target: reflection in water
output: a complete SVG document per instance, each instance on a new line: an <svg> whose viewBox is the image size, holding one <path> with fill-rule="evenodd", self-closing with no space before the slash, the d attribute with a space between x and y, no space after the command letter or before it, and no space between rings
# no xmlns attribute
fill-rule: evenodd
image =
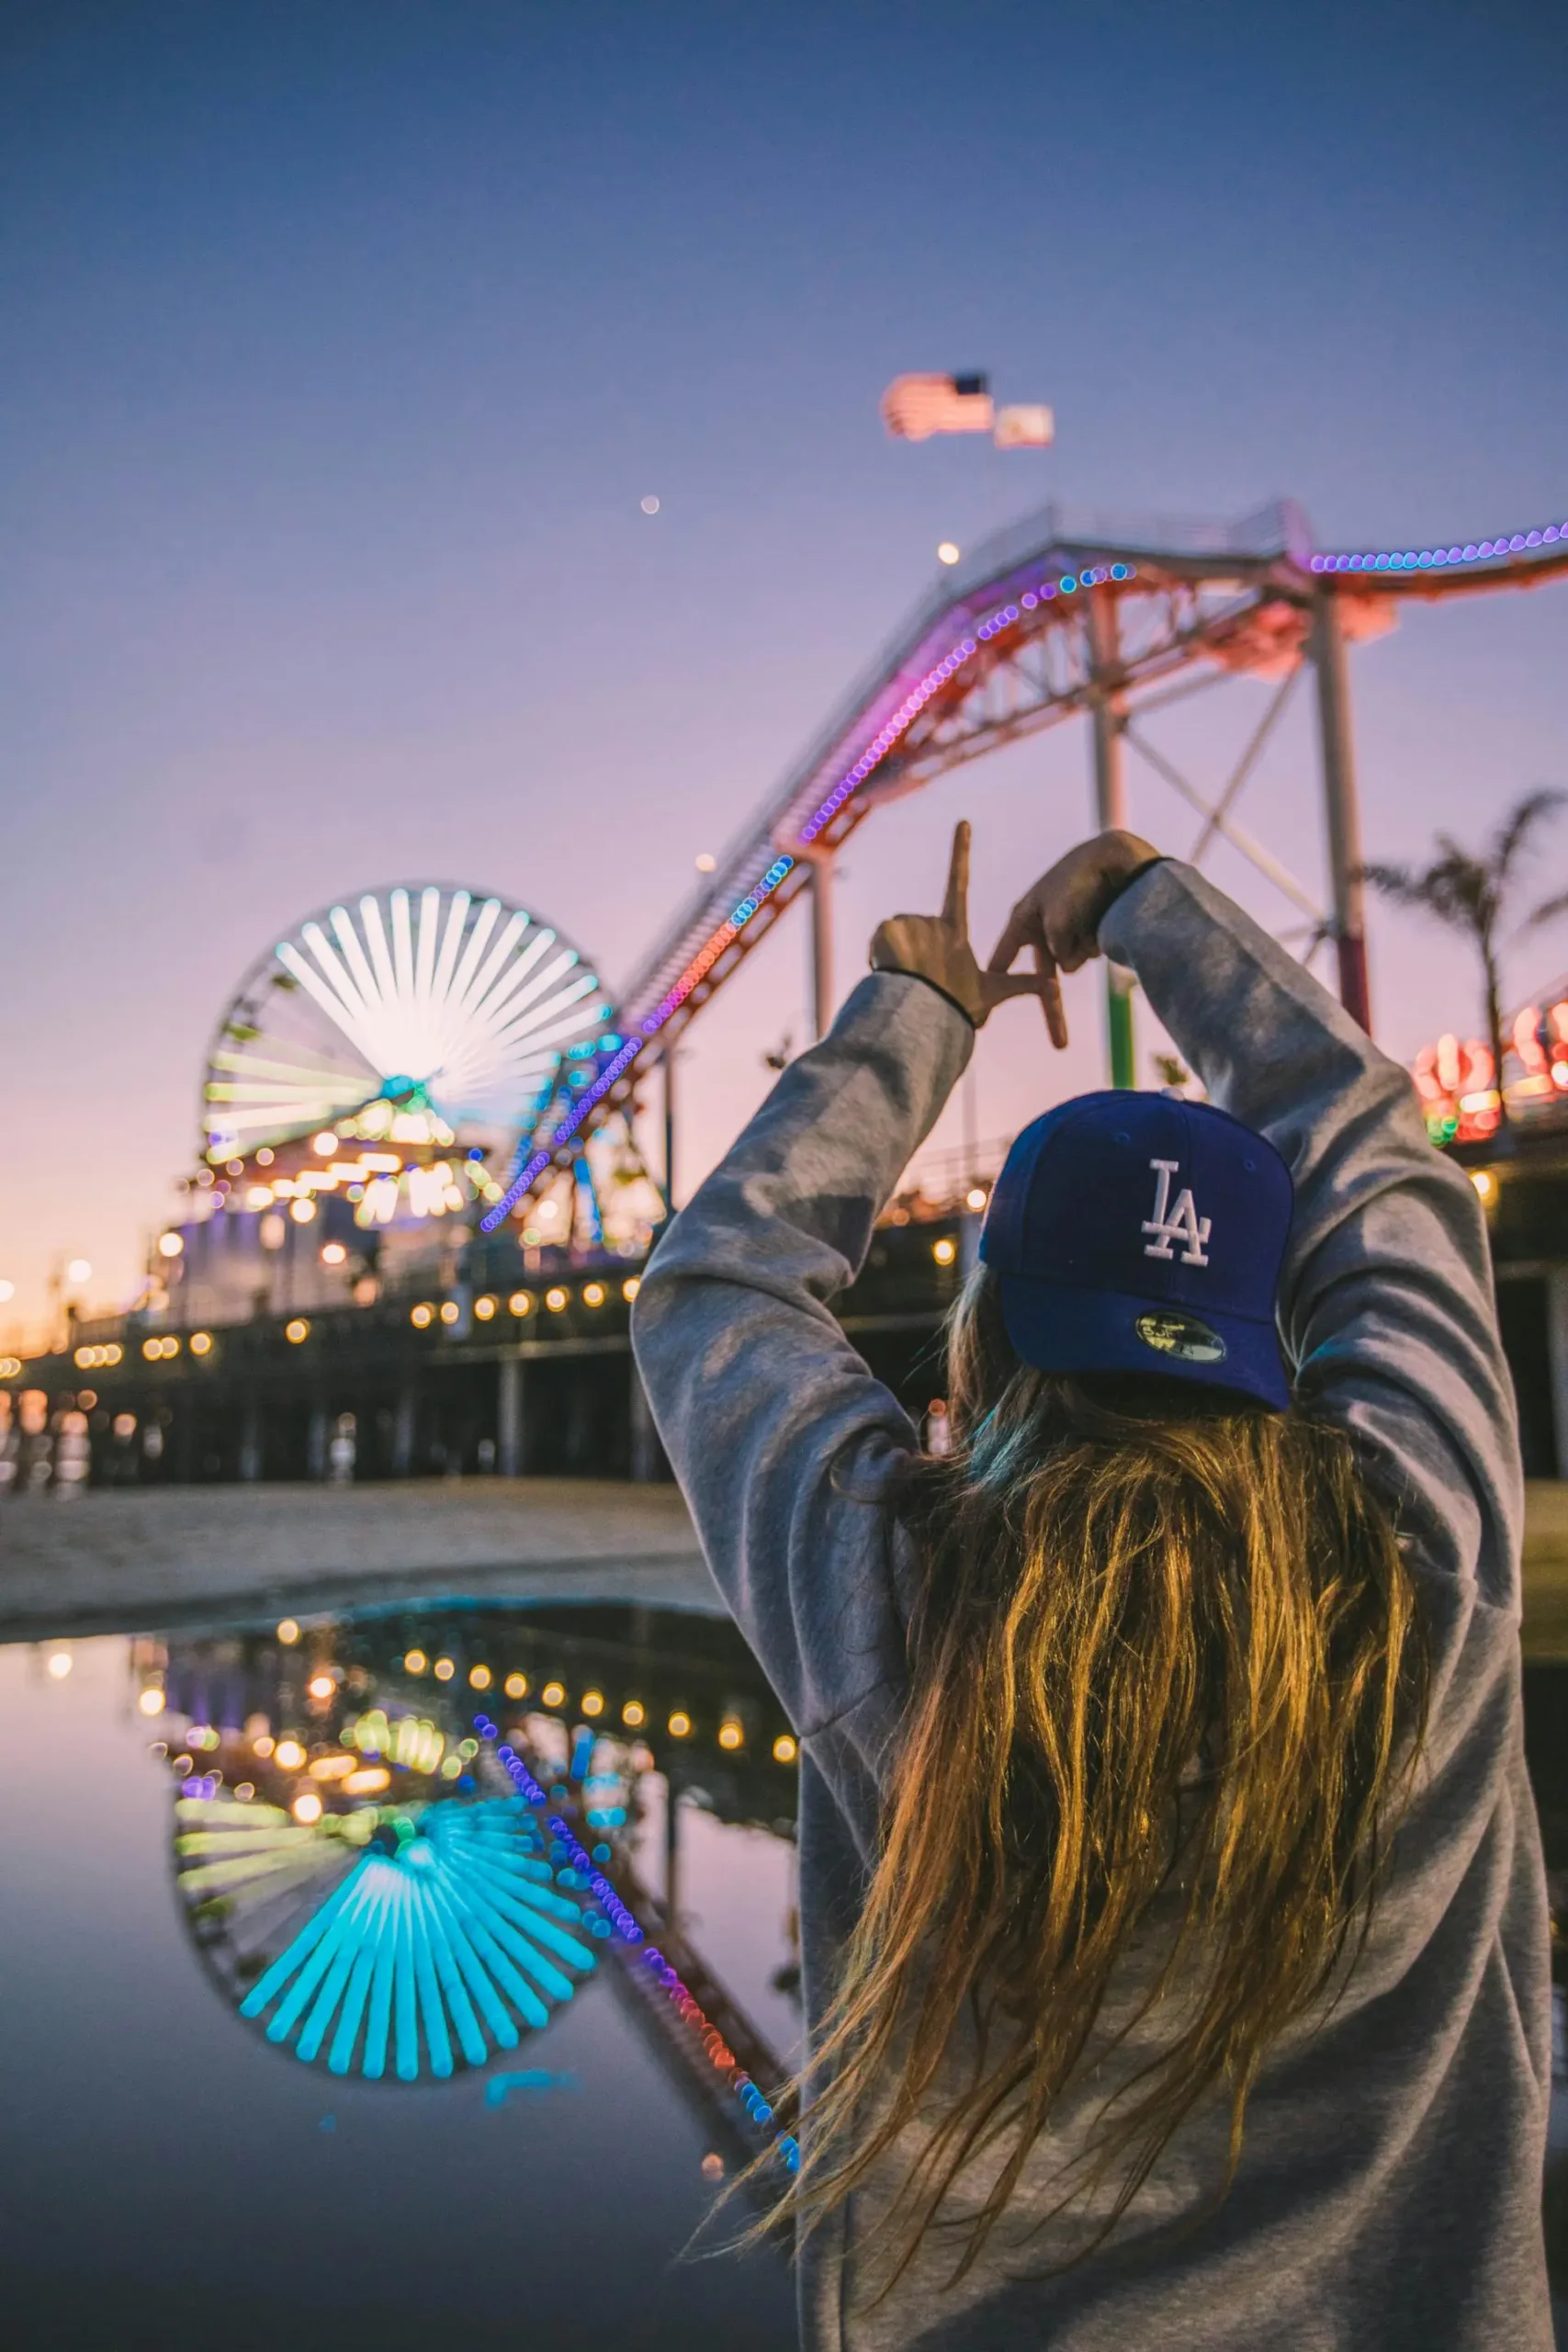
<svg viewBox="0 0 1568 2352"><path fill-rule="evenodd" d="M768 1856L793 1837L795 1736L731 1626L675 1612L622 1608L437 1610L132 1647L138 1704L175 1779L175 1848L183 1913L209 1971L240 2017L331 2075L435 2082L486 2068L491 2107L577 2087L573 2072L525 2062L564 2006L613 1991L666 2070L732 2148L703 2156L705 2177L716 2177L772 2141L788 2165L795 2146L772 2104L794 2056L798 1956L788 1947L760 1967L748 1945L753 1884L769 1884L782 1912L788 1877L767 1876ZM1527 1672L1530 1754L1559 1917L1568 1882L1568 1716L1561 1707L1562 1668ZM1554 2105L1548 2226L1560 2271L1565 2108L1560 2087Z"/></svg>
<svg viewBox="0 0 1568 2352"><path fill-rule="evenodd" d="M783 2056L798 2029L790 1935L795 1771L772 1752L788 1728L729 1626L677 1614L444 1610L276 1633L0 1647L0 2271L5 2352L83 2346L164 2352L172 2338L235 2352L340 2352L350 2343L411 2352L516 2333L523 2308L532 2352L574 2352L592 2327L629 2352L784 2352L796 2338L784 2263L766 2248L714 2262L677 2258L756 2139L691 2019L694 2011ZM520 2044L473 2066L454 2032L452 2075L397 2076L395 2009L382 2080L330 2071L342 2004L312 2064L237 2014L265 1972L371 1849L327 1823L459 1817L514 1793L474 1721L483 1709L557 1803L529 1809L539 1835L559 1818L646 1932L641 1947L588 1931L589 1890L553 1882L600 1963L536 2028L511 2010ZM279 1897L271 1927L243 1889L170 1887L161 1865L172 1844L232 1814L265 1808L328 1852L333 1874ZM1527 1729L1559 1925L1568 1915L1568 1668L1527 1669ZM1568 2175L1553 2167L1548 2219L1560 2281L1568 2235ZM541 2198L558 2238L519 2284L519 2244L536 2239ZM570 1782L581 1730L607 1766L606 1786ZM687 2009L637 1957L651 1943L693 1998ZM1568 2103L1559 2095L1553 2136L1568 2168ZM231 1912L197 1917L203 1902L225 1894ZM738 1749L717 1740L728 1720L742 1726Z"/></svg>
<svg viewBox="0 0 1568 2352"><path fill-rule="evenodd" d="M189 1930L224 1996L272 2041L336 2075L440 2081L517 2050L589 1983L602 1955L660 2052L711 2107L740 2160L771 2147L784 2173L799 2160L778 2095L794 2052L773 2047L699 1941L700 1916L687 1912L681 1826L694 1808L725 1823L793 1837L795 1738L732 1626L673 1612L599 1608L549 1611L446 1611L304 1627L290 1618L266 1633L133 1645L138 1705L174 1775L176 1879ZM796 1987L795 1955L787 1953L770 1987Z"/></svg>
<svg viewBox="0 0 1568 2352"><path fill-rule="evenodd" d="M381 2079L390 2053L400 2080L416 2081L423 2059L434 2077L452 2075L454 2040L469 2066L486 2064L493 2049L514 2051L525 2030L542 2028L595 1964L593 1951L581 1932L582 1902L558 1893L532 1814L519 1798L365 1807L299 1826L281 1808L218 1796L178 1800L180 1887L210 1951L220 1947L231 1978L254 1981L239 2004L242 2017L266 2019L266 2036L310 2062L326 2051L330 2072ZM283 1948L268 1965L264 1954L282 1937Z"/></svg>
<svg viewBox="0 0 1568 2352"><path fill-rule="evenodd" d="M706 2053L694 2018L639 1957L651 1943L712 2022L726 1995L782 2051L796 2013L766 1988L789 1954L792 1777L771 1760L772 1702L725 1645L728 1630L671 1620L581 1619L564 1610L549 1622L454 1611L276 1635L273 1615L254 1634L0 1648L0 2070L6 2128L0 2134L0 2339L6 2352L84 2346L164 2352L173 2339L238 2352L339 2352L351 2342L411 2352L525 2331L535 2352L570 2352L606 2323L626 2352L784 2352L795 2340L792 2289L782 2254L763 2246L718 2260L682 2260L694 2233L712 2251L715 2201L762 2138ZM518 2046L502 2048L453 1953L490 2056L470 2064L444 1995L453 2071L434 2075L415 1983L419 2075L399 2079L395 1999L380 2080L361 2071L375 1976L346 2074L330 2069L343 1997L312 2063L296 2057L310 2003L286 2044L265 2034L289 1985L253 2021L238 2013L268 1969L369 1854L384 1812L406 1813L421 1836L514 1798L495 1751L539 1702L508 1702L502 1675L481 1695L468 1668L485 1662L563 1682L563 1703L531 1767L551 1804L524 1806L553 1858L560 1825L645 1932L640 1946L591 1932L592 1889L561 1883L564 1847L549 1888L576 1916L558 1920L597 1961L535 2026L508 2000ZM219 1852L172 1850L229 1815L266 1817L327 1861L262 1905L257 1886L180 1883ZM604 1693L624 1768L593 1808L627 1815L590 1833L587 1791L570 1780L584 1692ZM665 1773L676 1777L685 1942L663 1931ZM375 1758L347 1733L380 1707L389 1749ZM738 1758L718 1748L716 1731L733 1703L746 1728ZM641 1734L619 1714L635 1676L650 1713ZM698 1727L683 1747L664 1727L678 1704ZM428 1652L423 1676L396 1663L416 1643ZM357 1772L386 1773L385 1786L349 1788ZM473 1728L487 1702L496 1741Z"/></svg>

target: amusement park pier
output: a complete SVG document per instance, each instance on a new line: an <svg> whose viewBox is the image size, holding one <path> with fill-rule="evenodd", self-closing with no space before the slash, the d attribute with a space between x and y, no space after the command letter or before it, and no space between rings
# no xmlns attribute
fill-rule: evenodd
<svg viewBox="0 0 1568 2352"><path fill-rule="evenodd" d="M49 1339L0 1352L1 1476L12 1494L165 1483L554 1475L655 1480L663 1466L629 1351L628 1312L647 1254L671 1207L677 1041L799 897L809 903L817 1030L834 1007L833 855L881 808L1002 745L1077 718L1086 721L1093 820L1123 822L1128 760L1140 759L1196 817L1195 862L1222 841L1249 862L1279 900L1281 936L1308 956L1327 949L1346 1008L1371 1027L1349 657L1423 602L1541 587L1568 572L1568 523L1409 548L1322 549L1297 507L1281 503L1229 524L1131 523L1054 506L989 539L922 599L616 990L540 911L469 883L420 878L367 887L312 912L257 954L217 1020L199 1086L200 1126L178 1214L157 1238L140 1295L123 1313L90 1320L65 1308ZM1568 1001L1553 997L1516 1019L1506 1069L1418 1072L1433 1131L1472 1164L1492 1216L1505 1332L1517 1371L1529 1467L1545 1476L1568 1472L1568 1258L1558 1240L1568 1104ZM969 1165L913 1171L840 1310L865 1355L919 1416L937 1377L937 1333L972 1255L996 1154L976 1151ZM1238 805L1280 716L1304 680L1315 702L1326 895L1301 881L1239 819ZM1157 741L1163 709L1247 679L1266 689L1231 774L1195 783ZM1109 971L1105 1048L1112 1083L1134 1083L1134 1011L1126 975ZM663 1165L649 1170L637 1140L649 1085L661 1089ZM1514 1141L1506 1165L1491 1163L1502 1100Z"/></svg>

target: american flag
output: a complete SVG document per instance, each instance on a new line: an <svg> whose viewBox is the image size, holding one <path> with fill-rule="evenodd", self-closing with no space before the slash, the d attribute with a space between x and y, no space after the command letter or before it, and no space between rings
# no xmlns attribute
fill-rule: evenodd
<svg viewBox="0 0 1568 2352"><path fill-rule="evenodd" d="M883 395L880 408L888 432L892 436L918 441L940 433L990 432L993 424L993 405L987 375L906 374L893 380Z"/></svg>

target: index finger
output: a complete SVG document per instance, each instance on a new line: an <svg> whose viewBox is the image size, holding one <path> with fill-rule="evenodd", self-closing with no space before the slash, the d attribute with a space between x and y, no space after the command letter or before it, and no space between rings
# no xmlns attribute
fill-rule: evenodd
<svg viewBox="0 0 1568 2352"><path fill-rule="evenodd" d="M1033 949L1042 1002L1051 1045L1059 1051L1068 1045L1068 1033L1065 1007L1057 967L1048 949L1037 944Z"/></svg>
<svg viewBox="0 0 1568 2352"><path fill-rule="evenodd" d="M967 940L967 898L970 863L971 828L969 820L961 820L955 825L942 912L942 921L955 929L961 938Z"/></svg>
<svg viewBox="0 0 1568 2352"><path fill-rule="evenodd" d="M1021 949L1031 941L1043 937L1029 901L1021 901L1014 908L987 963L987 969L1000 974L1009 971Z"/></svg>

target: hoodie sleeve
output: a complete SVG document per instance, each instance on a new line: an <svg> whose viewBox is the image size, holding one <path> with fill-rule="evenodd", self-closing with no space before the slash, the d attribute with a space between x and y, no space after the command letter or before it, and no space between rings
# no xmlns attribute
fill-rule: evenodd
<svg viewBox="0 0 1568 2352"><path fill-rule="evenodd" d="M656 1423L691 1510L714 1577L798 1731L807 1739L848 1715L872 1692L888 1695L887 1721L903 1678L903 1646L880 1500L888 1476L919 1442L908 1415L848 1340L828 1305L861 1271L875 1222L970 1057L974 1033L966 1018L931 987L906 975L876 974L859 983L826 1038L793 1063L724 1160L679 1215L652 1257L633 1312L633 1343Z"/></svg>
<svg viewBox="0 0 1568 2352"><path fill-rule="evenodd" d="M1296 1211L1281 1283L1280 1324L1303 1404L1348 1428L1381 1466L1427 1566L1474 1583L1483 1599L1518 1613L1523 1495L1513 1390L1497 1329L1483 1211L1466 1175L1428 1143L1408 1073L1379 1050L1325 989L1242 911L1193 869L1170 860L1145 869L1113 904L1100 928L1102 950L1133 969L1156 1012L1217 1103L1269 1138L1292 1169Z"/></svg>

